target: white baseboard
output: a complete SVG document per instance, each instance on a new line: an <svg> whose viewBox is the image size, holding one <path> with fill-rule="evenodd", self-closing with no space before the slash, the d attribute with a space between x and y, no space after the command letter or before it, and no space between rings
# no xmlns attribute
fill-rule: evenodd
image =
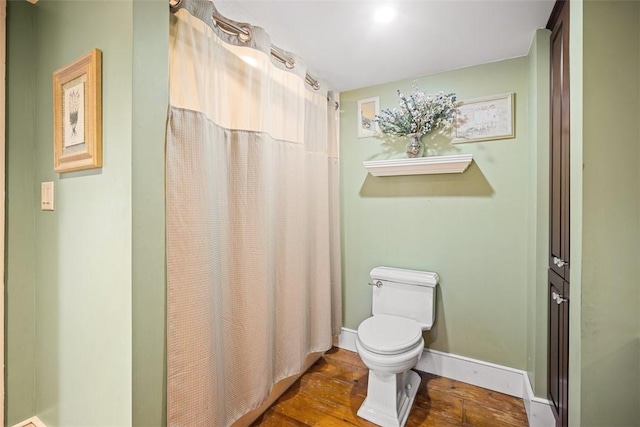
<svg viewBox="0 0 640 427"><path fill-rule="evenodd" d="M552 427L556 425L555 417L554 417L551 406L551 402L546 399L535 397L528 374L523 371L524 377L525 391L523 399L530 426L531 427Z"/></svg>
<svg viewBox="0 0 640 427"><path fill-rule="evenodd" d="M342 333L338 337L338 347L348 350L352 352L357 352L356 347L356 343L357 331L352 329L342 327Z"/></svg>
<svg viewBox="0 0 640 427"><path fill-rule="evenodd" d="M14 427L46 427L46 425L36 416L33 417L28 419L24 421L18 423L13 426Z"/></svg>
<svg viewBox="0 0 640 427"><path fill-rule="evenodd" d="M514 369L465 357L429 349L425 349L421 358L415 368L421 371L448 378L496 391L516 397L522 398L524 394L522 372Z"/></svg>
<svg viewBox="0 0 640 427"><path fill-rule="evenodd" d="M429 349L425 349L415 369L421 371L467 383L523 399L529 422L531 427L551 427L556 425L549 401L535 397L527 373L524 371L491 363ZM349 351L356 352L355 344L357 331L342 327L342 332L338 338L338 346Z"/></svg>

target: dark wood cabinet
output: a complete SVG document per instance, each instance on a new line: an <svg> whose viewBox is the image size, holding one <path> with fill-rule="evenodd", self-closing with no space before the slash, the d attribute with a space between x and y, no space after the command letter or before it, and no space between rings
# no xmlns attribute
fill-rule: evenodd
<svg viewBox="0 0 640 427"><path fill-rule="evenodd" d="M558 0L552 12L547 28L551 30L551 90L550 97L551 117L550 148L550 244L548 301L549 307L548 381L548 393L556 418L556 427L568 426L568 384L570 285L570 162L569 77L569 1Z"/></svg>
<svg viewBox="0 0 640 427"><path fill-rule="evenodd" d="M550 206L551 210L550 235L550 254L549 265L551 269L564 279L569 280L569 264L570 260L569 245L570 210L569 200L570 182L569 170L570 156L569 89L569 63L568 52L569 48L568 15L569 2L563 1L556 3L561 5L556 20L553 24L551 39L551 136L550 159Z"/></svg>
<svg viewBox="0 0 640 427"><path fill-rule="evenodd" d="M569 323L569 284L550 269L549 273L549 290L548 294L549 314L549 355L548 378L548 393L556 419L556 426L568 426L568 363L569 343L568 339Z"/></svg>

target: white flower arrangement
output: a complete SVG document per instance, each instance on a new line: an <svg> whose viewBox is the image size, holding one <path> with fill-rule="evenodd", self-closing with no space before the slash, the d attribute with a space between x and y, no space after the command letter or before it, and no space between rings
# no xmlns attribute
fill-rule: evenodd
<svg viewBox="0 0 640 427"><path fill-rule="evenodd" d="M385 134L402 137L412 134L416 134L420 137L434 130L449 127L452 122L455 109L456 95L452 93L447 94L440 92L433 96L417 91L415 87L412 93L407 97L398 89L399 103L399 108L383 109L380 115L376 115L375 120L378 124L381 132Z"/></svg>

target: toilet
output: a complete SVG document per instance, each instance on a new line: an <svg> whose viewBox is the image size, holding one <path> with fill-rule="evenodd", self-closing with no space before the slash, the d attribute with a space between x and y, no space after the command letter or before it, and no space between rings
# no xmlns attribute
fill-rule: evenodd
<svg viewBox="0 0 640 427"><path fill-rule="evenodd" d="M369 370L367 395L356 415L383 427L404 427L421 380L419 375L411 370L419 360L424 349L423 331L431 329L435 319L435 290L439 277L437 273L386 267L375 267L370 273L373 288L372 307L372 315L360 324L357 331L356 348L360 357Z"/></svg>

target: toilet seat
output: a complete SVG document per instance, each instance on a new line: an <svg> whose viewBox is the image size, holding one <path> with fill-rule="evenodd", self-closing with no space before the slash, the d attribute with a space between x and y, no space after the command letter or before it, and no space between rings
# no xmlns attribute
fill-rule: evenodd
<svg viewBox="0 0 640 427"><path fill-rule="evenodd" d="M371 317L363 321L358 328L357 335L361 345L367 350L373 353L384 355L393 355L402 353L416 346L422 340L422 329L418 323L414 320L397 316L380 314Z"/></svg>

